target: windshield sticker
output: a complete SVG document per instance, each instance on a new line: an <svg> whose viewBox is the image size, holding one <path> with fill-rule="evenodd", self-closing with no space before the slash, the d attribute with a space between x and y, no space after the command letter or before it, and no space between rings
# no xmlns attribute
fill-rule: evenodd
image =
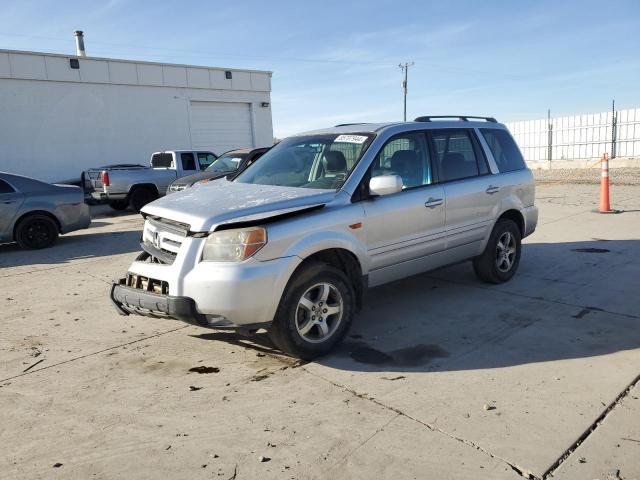
<svg viewBox="0 0 640 480"><path fill-rule="evenodd" d="M360 144L364 143L367 139L367 137L366 136L356 135L341 135L336 138L335 142L340 142L349 143Z"/></svg>

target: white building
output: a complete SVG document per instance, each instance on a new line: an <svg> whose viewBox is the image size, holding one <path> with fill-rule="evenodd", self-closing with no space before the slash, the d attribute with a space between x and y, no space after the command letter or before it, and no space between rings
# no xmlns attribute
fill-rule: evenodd
<svg viewBox="0 0 640 480"><path fill-rule="evenodd" d="M271 72L217 68L6 50L0 50L0 170L30 176L50 182L78 180L81 172L87 168L116 163L147 164L151 152L172 149L204 149L219 154L231 148L269 146L273 141L270 99Z"/></svg>

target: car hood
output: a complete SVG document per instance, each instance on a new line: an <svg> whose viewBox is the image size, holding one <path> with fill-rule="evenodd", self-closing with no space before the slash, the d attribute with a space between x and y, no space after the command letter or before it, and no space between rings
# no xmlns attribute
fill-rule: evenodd
<svg viewBox="0 0 640 480"><path fill-rule="evenodd" d="M227 176L234 171L220 172L210 172L204 171L198 173L186 176L181 177L175 180L172 184L175 185L191 185L196 182L208 179L210 180L215 179L221 178Z"/></svg>
<svg viewBox="0 0 640 480"><path fill-rule="evenodd" d="M254 221L327 204L336 197L337 191L291 187L287 187L230 182L225 178L197 185L192 188L161 198L147 205L142 209L142 213L188 224L192 232L209 232L217 225L234 221L245 221L249 218Z"/></svg>

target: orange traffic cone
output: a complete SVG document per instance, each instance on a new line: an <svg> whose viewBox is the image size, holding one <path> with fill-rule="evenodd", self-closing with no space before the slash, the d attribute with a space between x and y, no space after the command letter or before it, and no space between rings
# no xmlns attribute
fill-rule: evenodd
<svg viewBox="0 0 640 480"><path fill-rule="evenodd" d="M609 177L609 157L606 152L601 159L601 179L600 198L599 213L616 213L619 212L615 210L611 210L610 205Z"/></svg>

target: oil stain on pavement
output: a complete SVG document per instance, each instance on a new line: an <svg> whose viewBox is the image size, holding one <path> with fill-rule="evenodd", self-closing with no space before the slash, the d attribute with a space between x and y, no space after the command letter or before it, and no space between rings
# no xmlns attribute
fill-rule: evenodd
<svg viewBox="0 0 640 480"><path fill-rule="evenodd" d="M372 365L383 365L403 367L414 367L426 365L432 360L436 358L443 358L449 356L449 352L437 345L433 344L420 344L410 347L403 348L385 352L374 348L364 342L345 342L338 351L339 355L343 356L347 355L357 362Z"/></svg>

